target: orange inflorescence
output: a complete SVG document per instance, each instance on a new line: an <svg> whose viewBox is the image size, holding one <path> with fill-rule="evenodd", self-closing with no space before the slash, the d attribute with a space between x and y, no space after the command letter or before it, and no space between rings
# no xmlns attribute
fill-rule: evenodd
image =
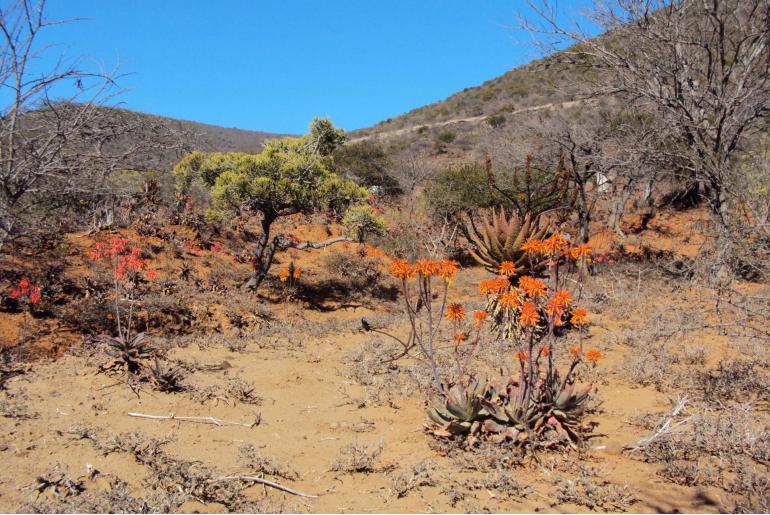
<svg viewBox="0 0 770 515"><path fill-rule="evenodd" d="M553 256L562 255L568 252L569 247L567 242L563 235L557 232L545 240L543 242L543 249L545 253Z"/></svg>
<svg viewBox="0 0 770 515"><path fill-rule="evenodd" d="M521 247L522 251L526 252L530 254L544 254L544 245L542 240L536 239L528 239Z"/></svg>
<svg viewBox="0 0 770 515"><path fill-rule="evenodd" d="M479 322L482 322L488 319L488 312L481 310L476 310L478 311L474 311L473 315L475 320Z"/></svg>
<svg viewBox="0 0 770 515"><path fill-rule="evenodd" d="M467 340L467 334L463 332L458 332L453 335L453 341L455 346L457 346L461 343Z"/></svg>
<svg viewBox="0 0 770 515"><path fill-rule="evenodd" d="M548 315L554 317L554 324L558 326L563 325L561 318L563 315L564 309L568 307L572 300L571 294L568 291L560 290L555 292L553 297L548 301L546 311Z"/></svg>
<svg viewBox="0 0 770 515"><path fill-rule="evenodd" d="M458 267L458 262L454 260L444 259L439 263L438 274L439 277L447 282L452 281L455 277L457 273Z"/></svg>
<svg viewBox="0 0 770 515"><path fill-rule="evenodd" d="M302 272L302 269L298 267L297 266L294 270L292 275L294 280L299 280L301 276Z"/></svg>
<svg viewBox="0 0 770 515"><path fill-rule="evenodd" d="M550 353L550 347L548 344L544 344L540 351L541 356L547 357Z"/></svg>
<svg viewBox="0 0 770 515"><path fill-rule="evenodd" d="M593 365L596 365L598 361L602 359L601 353L597 348L592 348L585 352L585 359Z"/></svg>
<svg viewBox="0 0 770 515"><path fill-rule="evenodd" d="M423 259L417 261L414 266L415 271L424 277L428 277L432 276L437 275L440 269L440 265L436 260L430 259Z"/></svg>
<svg viewBox="0 0 770 515"><path fill-rule="evenodd" d="M545 294L547 290L545 283L538 279L534 278L530 276L522 276L519 280L519 286L524 290L526 294L533 298L535 298Z"/></svg>
<svg viewBox="0 0 770 515"><path fill-rule="evenodd" d="M515 309L521 305L521 300L519 295L515 290L510 290L505 292L499 296L499 301L500 305L506 308L511 309Z"/></svg>
<svg viewBox="0 0 770 515"><path fill-rule="evenodd" d="M507 277L501 276L494 279L483 280L479 284L479 289L480 293L485 294L500 294L505 291L510 287L510 282Z"/></svg>
<svg viewBox="0 0 770 515"><path fill-rule="evenodd" d="M588 245L580 245L573 247L570 251L570 256L575 260L586 257L590 256L591 250Z"/></svg>
<svg viewBox="0 0 770 515"><path fill-rule="evenodd" d="M510 261L504 261L500 264L499 271L499 275L504 276L510 277L516 275L516 268L514 263Z"/></svg>
<svg viewBox="0 0 770 515"><path fill-rule="evenodd" d="M465 315L465 309L461 304L457 303L453 303L449 305L445 314L445 318L448 320L453 320L460 321L464 319Z"/></svg>
<svg viewBox="0 0 770 515"><path fill-rule="evenodd" d="M559 290L554 293L553 298L557 305L563 308L569 307L572 301L572 297L570 292L565 290Z"/></svg>
<svg viewBox="0 0 770 515"><path fill-rule="evenodd" d="M578 307L573 310L571 320L572 325L582 326L587 325L588 321L588 313L586 309Z"/></svg>
<svg viewBox="0 0 770 515"><path fill-rule="evenodd" d="M525 302L521 307L521 311L519 319L519 322L522 327L526 327L533 326L539 323L540 317L537 308L535 304L531 302Z"/></svg>
<svg viewBox="0 0 770 515"><path fill-rule="evenodd" d="M580 345L575 345L571 347L569 351L571 356L575 359L579 359L581 352Z"/></svg>
<svg viewBox="0 0 770 515"><path fill-rule="evenodd" d="M524 363L527 359L527 353L523 352L524 351L519 351L516 355L520 363Z"/></svg>
<svg viewBox="0 0 770 515"><path fill-rule="evenodd" d="M412 278L414 274L414 270L409 264L406 260L401 259L397 259L392 261L389 265L391 275L397 278L404 279Z"/></svg>
<svg viewBox="0 0 770 515"><path fill-rule="evenodd" d="M284 268L279 271L279 278L281 282L285 282L291 277L291 273L288 268Z"/></svg>

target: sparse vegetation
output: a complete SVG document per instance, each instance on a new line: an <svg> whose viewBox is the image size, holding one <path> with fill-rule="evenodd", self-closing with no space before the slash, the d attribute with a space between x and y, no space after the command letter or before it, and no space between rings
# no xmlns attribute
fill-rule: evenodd
<svg viewBox="0 0 770 515"><path fill-rule="evenodd" d="M18 0L0 9L1 79L8 93L34 90L0 115L0 509L11 512L483 512L766 512L770 507L770 396L768 248L767 107L768 9L763 0L718 3L614 1L598 20L613 30L596 38L560 31L573 46L441 101L348 135L325 119L315 119L307 135L269 140L235 129L194 138L191 121L176 123L99 105L101 95L84 104L54 98L63 80L81 80L84 93L111 76L84 74L62 60L62 75L31 74L24 45L49 26L40 1ZM734 57L704 59L721 41ZM597 86L613 86L612 94L598 96Z"/></svg>

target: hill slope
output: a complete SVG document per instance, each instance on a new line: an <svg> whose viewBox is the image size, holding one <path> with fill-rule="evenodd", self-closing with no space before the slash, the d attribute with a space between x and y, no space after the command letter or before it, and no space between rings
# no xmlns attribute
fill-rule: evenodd
<svg viewBox="0 0 770 515"><path fill-rule="evenodd" d="M596 104L596 100L586 98L588 89L584 87L593 71L560 63L558 54L523 65L478 86L467 88L441 101L421 107L381 122L369 128L354 131L351 135L352 141L369 140L381 142L395 155L407 153L424 155L443 160L477 159L485 154L528 138L533 127L541 126L555 116L580 116L587 104Z"/></svg>

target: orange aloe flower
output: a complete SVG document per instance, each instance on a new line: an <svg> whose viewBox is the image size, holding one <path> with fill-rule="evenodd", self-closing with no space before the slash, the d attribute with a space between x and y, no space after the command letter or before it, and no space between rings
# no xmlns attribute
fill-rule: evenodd
<svg viewBox="0 0 770 515"><path fill-rule="evenodd" d="M580 245L573 247L570 251L570 255L574 261L579 259L590 256L591 252L590 246L586 245Z"/></svg>
<svg viewBox="0 0 770 515"><path fill-rule="evenodd" d="M479 289L480 293L485 294L500 294L506 290L510 287L510 282L507 277L501 276L494 279L483 280L479 284Z"/></svg>
<svg viewBox="0 0 770 515"><path fill-rule="evenodd" d="M581 307L577 307L572 311L571 324L578 326L583 326L587 325L588 321L588 313L586 309Z"/></svg>
<svg viewBox="0 0 770 515"><path fill-rule="evenodd" d="M438 276L442 279L448 283L452 281L455 277L457 273L458 267L458 262L454 260L444 259L439 263Z"/></svg>
<svg viewBox="0 0 770 515"><path fill-rule="evenodd" d="M527 359L527 353L523 352L524 351L519 351L516 355L520 363L524 363Z"/></svg>
<svg viewBox="0 0 770 515"><path fill-rule="evenodd" d="M547 289L546 285L541 281L537 279L530 276L522 276L519 280L519 285L525 292L528 295L532 298L535 298L545 294Z"/></svg>
<svg viewBox="0 0 770 515"><path fill-rule="evenodd" d="M540 320L540 317L537 308L535 304L531 302L525 302L521 307L521 311L520 315L519 320L520 325L525 328L531 326L538 324Z"/></svg>
<svg viewBox="0 0 770 515"><path fill-rule="evenodd" d="M504 261L500 263L499 271L499 275L509 277L516 275L516 268L514 263L510 261Z"/></svg>
<svg viewBox="0 0 770 515"><path fill-rule="evenodd" d="M424 260L419 260L414 264L415 271L424 277L429 277L438 274L439 270L439 263L432 259L422 259Z"/></svg>
<svg viewBox="0 0 770 515"><path fill-rule="evenodd" d="M571 356L575 359L579 359L581 353L580 346L581 345L575 345L571 347L569 351Z"/></svg>
<svg viewBox="0 0 770 515"><path fill-rule="evenodd" d="M293 277L295 280L299 280L301 276L302 272L301 268L297 267L298 268L295 268L293 273Z"/></svg>
<svg viewBox="0 0 770 515"><path fill-rule="evenodd" d="M540 351L541 356L547 357L550 353L550 347L548 344L544 344Z"/></svg>
<svg viewBox="0 0 770 515"><path fill-rule="evenodd" d="M538 239L529 239L521 246L521 250L530 254L538 254L543 253L543 241Z"/></svg>
<svg viewBox="0 0 770 515"><path fill-rule="evenodd" d="M453 335L453 340L455 347L456 347L463 342L467 340L467 334L463 332L458 332Z"/></svg>
<svg viewBox="0 0 770 515"><path fill-rule="evenodd" d="M585 352L585 357L588 362L590 362L594 367L598 361L602 359L602 355L600 351L596 348L592 348Z"/></svg>
<svg viewBox="0 0 770 515"><path fill-rule="evenodd" d="M478 311L474 311L473 315L475 320L479 322L482 322L488 319L488 312L481 310L476 310Z"/></svg>
<svg viewBox="0 0 770 515"><path fill-rule="evenodd" d="M563 235L559 232L555 233L544 241L543 247L546 253L553 255L562 254L567 250L568 246L567 242Z"/></svg>
<svg viewBox="0 0 770 515"><path fill-rule="evenodd" d="M572 301L572 297L569 291L563 290L559 290L554 293L553 299L558 307L564 308L569 307Z"/></svg>
<svg viewBox="0 0 770 515"><path fill-rule="evenodd" d="M279 278L281 282L285 282L290 278L291 274L288 268L284 268L279 271Z"/></svg>
<svg viewBox="0 0 770 515"><path fill-rule="evenodd" d="M464 308L461 304L457 303L453 303L449 305L445 314L445 318L448 320L453 320L460 321L465 318L465 312Z"/></svg>
<svg viewBox="0 0 770 515"><path fill-rule="evenodd" d="M389 265L391 275L397 278L403 279L407 279L413 277L414 273L414 269L409 264L406 260L401 259L397 259L392 261Z"/></svg>
<svg viewBox="0 0 770 515"><path fill-rule="evenodd" d="M514 309L520 306L521 302L519 294L513 290L509 290L500 295L499 298L500 305L506 308Z"/></svg>

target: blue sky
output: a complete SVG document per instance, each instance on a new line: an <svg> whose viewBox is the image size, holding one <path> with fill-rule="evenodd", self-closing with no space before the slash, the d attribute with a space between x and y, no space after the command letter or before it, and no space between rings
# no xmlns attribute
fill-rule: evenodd
<svg viewBox="0 0 770 515"><path fill-rule="evenodd" d="M120 82L128 91L119 98L125 108L230 127L288 133L304 133L312 116L330 116L335 124L347 130L365 127L497 76L536 57L533 48L522 43L526 36L510 29L515 22L514 12L525 8L522 0L275 0L48 0L47 10L50 18L82 18L86 20L49 29L45 40L57 43L55 50L69 56L84 55L111 68L118 62L125 76Z"/></svg>

